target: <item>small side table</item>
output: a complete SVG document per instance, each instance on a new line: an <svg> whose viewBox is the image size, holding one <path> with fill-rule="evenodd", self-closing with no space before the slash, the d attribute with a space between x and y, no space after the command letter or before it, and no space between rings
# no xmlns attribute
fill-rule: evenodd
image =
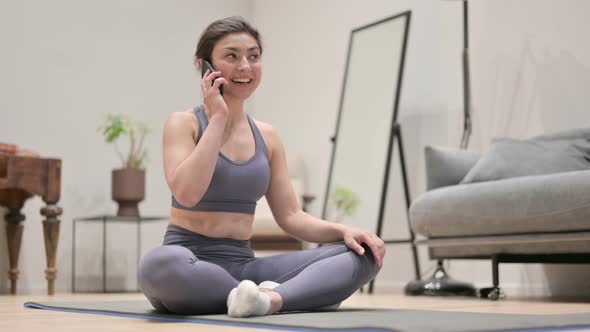
<svg viewBox="0 0 590 332"><path fill-rule="evenodd" d="M145 222L166 221L170 220L168 216L149 216L129 217L125 217L110 215L100 215L98 216L73 218L72 254L72 292L76 293L75 283L76 279L75 259L76 227L77 222L102 222L103 226L102 237L103 246L102 251L102 273L103 293L108 293L106 280L107 270L106 239L107 224L110 222L135 222L137 225L136 239L137 237L137 264L139 263L141 250L141 224Z"/></svg>
<svg viewBox="0 0 590 332"><path fill-rule="evenodd" d="M61 186L61 160L24 155L6 154L0 151L0 205L9 209L5 215L9 263L10 294L16 294L19 271L18 266L19 255L21 247L25 216L21 211L26 200L34 196L40 196L46 205L39 211L45 218L43 222L43 229L47 269L45 271L47 282L47 295L55 295L55 281L57 272L56 263L59 234L61 221L59 217L63 212L61 207L57 205L60 198Z"/></svg>

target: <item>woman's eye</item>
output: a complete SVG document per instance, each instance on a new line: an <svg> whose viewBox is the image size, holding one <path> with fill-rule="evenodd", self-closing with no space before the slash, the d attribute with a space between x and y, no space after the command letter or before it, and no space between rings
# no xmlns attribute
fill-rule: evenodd
<svg viewBox="0 0 590 332"><path fill-rule="evenodd" d="M236 58L236 55L234 54L228 54L227 57L234 59Z"/></svg>
<svg viewBox="0 0 590 332"><path fill-rule="evenodd" d="M254 55L250 55L250 59L255 60L259 59L259 55L257 54L252 54Z"/></svg>

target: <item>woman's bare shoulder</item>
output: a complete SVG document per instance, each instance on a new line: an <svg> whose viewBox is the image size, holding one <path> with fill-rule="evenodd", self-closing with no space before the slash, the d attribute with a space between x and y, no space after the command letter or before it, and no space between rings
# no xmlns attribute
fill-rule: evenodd
<svg viewBox="0 0 590 332"><path fill-rule="evenodd" d="M180 132L193 131L193 136L197 137L199 130L198 124L198 120L194 114L194 109L188 109L184 111L178 111L170 113L167 118L165 127L165 131Z"/></svg>
<svg viewBox="0 0 590 332"><path fill-rule="evenodd" d="M254 119L254 121L260 132L262 136L268 151L269 155L269 159L272 159L273 154L275 150L280 149L282 145L281 139L277 129L270 124L265 122Z"/></svg>
<svg viewBox="0 0 590 332"><path fill-rule="evenodd" d="M277 143L278 140L280 140L279 134L275 127L274 128L271 124L255 119L253 120L261 133L266 143L271 145Z"/></svg>
<svg viewBox="0 0 590 332"><path fill-rule="evenodd" d="M266 122L261 121L257 119L254 119L254 121L256 125L263 135L276 135L277 133L276 129L270 124Z"/></svg>
<svg viewBox="0 0 590 332"><path fill-rule="evenodd" d="M181 121L194 120L189 122L195 122L196 124L196 118L194 114L194 110L192 109L186 109L188 110L171 112L168 116L167 122L168 121L176 121L180 122Z"/></svg>

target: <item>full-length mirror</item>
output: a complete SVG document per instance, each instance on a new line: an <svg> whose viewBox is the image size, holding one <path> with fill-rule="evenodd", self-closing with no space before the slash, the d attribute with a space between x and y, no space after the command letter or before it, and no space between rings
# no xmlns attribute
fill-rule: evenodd
<svg viewBox="0 0 590 332"><path fill-rule="evenodd" d="M350 38L348 54L337 123L326 193L322 215L324 219L342 223L374 232L383 213L387 179L400 91L410 14L409 11L352 30Z"/></svg>

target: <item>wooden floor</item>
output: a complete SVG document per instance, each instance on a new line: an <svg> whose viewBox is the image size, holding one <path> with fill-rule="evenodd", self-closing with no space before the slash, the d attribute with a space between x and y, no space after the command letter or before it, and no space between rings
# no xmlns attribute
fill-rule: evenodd
<svg viewBox="0 0 590 332"><path fill-rule="evenodd" d="M172 331L177 332L201 330L221 332L230 331L269 331L258 329L248 329L241 327L229 327L188 323L179 323L157 322L138 319L112 317L108 316L70 313L23 308L23 303L29 301L83 301L106 300L133 300L144 299L141 294L126 294L58 294L54 296L38 295L0 295L0 331L24 332L33 331L37 332L58 331L69 332L137 331L145 332L156 331L161 332ZM420 297L410 297L398 294L382 294L370 295L357 293L347 300L342 306L437 310L492 313L553 314L561 314L590 312L590 299L573 301L536 298L504 299L494 302L480 299L460 298Z"/></svg>

